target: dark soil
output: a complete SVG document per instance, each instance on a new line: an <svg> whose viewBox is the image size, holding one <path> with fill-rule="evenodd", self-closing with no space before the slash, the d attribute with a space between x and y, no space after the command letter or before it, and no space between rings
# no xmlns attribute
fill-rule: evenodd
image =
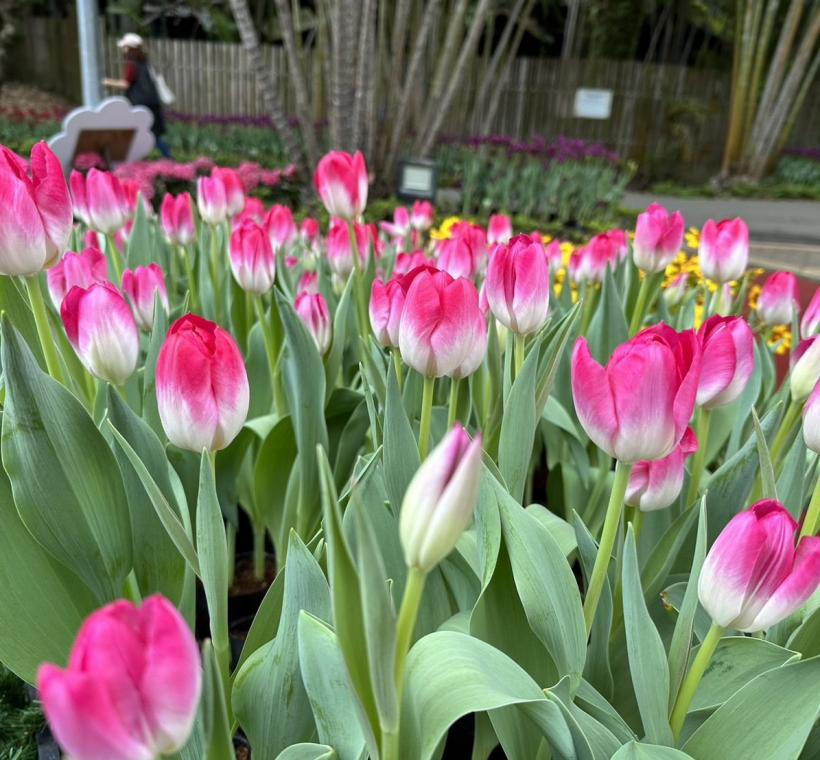
<svg viewBox="0 0 820 760"><path fill-rule="evenodd" d="M253 559L252 555L248 555L237 558L233 583L229 590L229 596L243 596L258 593L267 589L273 581L276 575L276 563L274 558L268 554L266 558L265 579L257 579L254 574Z"/></svg>

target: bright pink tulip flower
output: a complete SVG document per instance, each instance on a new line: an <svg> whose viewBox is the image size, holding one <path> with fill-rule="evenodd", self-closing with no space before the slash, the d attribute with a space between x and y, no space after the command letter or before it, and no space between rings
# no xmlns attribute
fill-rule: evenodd
<svg viewBox="0 0 820 760"><path fill-rule="evenodd" d="M300 225L299 232L301 239L306 243L310 244L317 240L320 232L319 222L313 218L305 218Z"/></svg>
<svg viewBox="0 0 820 760"><path fill-rule="evenodd" d="M508 215L501 214L491 215L489 220L487 234L487 241L488 245L503 244L509 242L513 235L512 221Z"/></svg>
<svg viewBox="0 0 820 760"><path fill-rule="evenodd" d="M297 294L302 293L307 293L314 294L319 292L319 279L318 272L312 271L305 271L300 277L297 284Z"/></svg>
<svg viewBox="0 0 820 760"><path fill-rule="evenodd" d="M165 280L162 270L158 264L153 263L147 266L139 266L132 270L124 270L122 277L122 290L128 297L131 303L136 322L143 331L149 332L153 329L155 296L159 295L160 302L166 314L170 311Z"/></svg>
<svg viewBox="0 0 820 760"><path fill-rule="evenodd" d="M561 242L557 239L553 239L545 248L545 254L549 268L556 271L562 267L563 267L563 253L561 249Z"/></svg>
<svg viewBox="0 0 820 760"><path fill-rule="evenodd" d="M451 232L453 238L460 238L466 241L469 245L473 255L473 271L477 274L483 274L486 266L489 252L487 238L485 229L480 225L465 221L461 221L454 225Z"/></svg>
<svg viewBox="0 0 820 760"><path fill-rule="evenodd" d="M728 282L741 278L746 271L749 253L749 234L747 225L741 218L716 222L708 219L701 230L698 255L700 267L705 277L716 282Z"/></svg>
<svg viewBox="0 0 820 760"><path fill-rule="evenodd" d="M197 203L199 212L203 221L211 225L219 225L228 218L228 206L226 189L221 177L212 175L211 177L198 177L197 182Z"/></svg>
<svg viewBox="0 0 820 760"><path fill-rule="evenodd" d="M90 247L85 249L81 253L67 252L56 265L47 271L47 281L50 295L55 307L59 310L67 292L76 286L84 289L96 282L108 282L107 263L104 255L98 248Z"/></svg>
<svg viewBox="0 0 820 760"><path fill-rule="evenodd" d="M803 537L795 549L795 535L798 525L786 509L776 500L763 500L732 518L720 534L708 552L699 577L698 590L700 602L717 625L746 632L758 632L772 627L795 611L810 597L820 582L820 536Z"/></svg>
<svg viewBox="0 0 820 760"><path fill-rule="evenodd" d="M402 206L398 206L394 209L393 222L382 221L379 225L384 232L391 237L400 239L405 237L411 230L411 220L410 215L406 207Z"/></svg>
<svg viewBox="0 0 820 760"><path fill-rule="evenodd" d="M813 336L820 331L820 288L817 288L810 302L803 315L800 327L801 333L801 337L805 339Z"/></svg>
<svg viewBox="0 0 820 760"><path fill-rule="evenodd" d="M435 218L435 210L432 204L428 201L415 201L412 207L410 221L414 230L425 231L433 225Z"/></svg>
<svg viewBox="0 0 820 760"><path fill-rule="evenodd" d="M425 265L415 268L405 275L396 275L386 283L379 279L373 281L369 306L369 314L371 325L374 335L381 345L388 347L399 347L399 325L406 295L413 281L423 270L433 274L437 271L435 267Z"/></svg>
<svg viewBox="0 0 820 760"><path fill-rule="evenodd" d="M660 204L652 203L638 216L633 245L633 259L637 267L647 273L661 272L674 260L682 245L684 232L684 221L682 215L677 211L671 214Z"/></svg>
<svg viewBox="0 0 820 760"><path fill-rule="evenodd" d="M250 219L258 224L262 224L264 220L266 212L263 202L258 198L251 196L246 196L244 208L234 219L234 223L240 222L247 218Z"/></svg>
<svg viewBox="0 0 820 760"><path fill-rule="evenodd" d="M546 322L549 309L549 270L543 246L526 235L517 235L507 244L496 245L490 258L484 286L489 306L497 320L514 333L525 335L537 332Z"/></svg>
<svg viewBox="0 0 820 760"><path fill-rule="evenodd" d="M697 395L697 404L707 409L712 409L729 404L739 397L745 388L754 371L755 362L754 349L754 334L743 317L726 317L715 315L707 320L701 327L698 334L702 344L702 366Z"/></svg>
<svg viewBox="0 0 820 760"><path fill-rule="evenodd" d="M166 237L170 243L178 245L188 245L196 239L196 226L194 220L192 198L187 191L175 197L168 193L163 198L160 211L161 226Z"/></svg>
<svg viewBox="0 0 820 760"><path fill-rule="evenodd" d="M231 235L229 248L231 269L237 282L243 290L258 295L268 292L274 284L276 271L276 260L268 233L263 228L247 218L239 227L235 228Z"/></svg>
<svg viewBox="0 0 820 760"><path fill-rule="evenodd" d="M393 271L395 275L405 274L418 267L427 265L429 261L423 251L416 251L399 253L396 257L395 263Z"/></svg>
<svg viewBox="0 0 820 760"><path fill-rule="evenodd" d="M774 273L767 279L762 287L757 304L757 313L761 320L767 325L791 324L793 314L800 311L799 289L797 279L793 273L784 271Z"/></svg>
<svg viewBox="0 0 820 760"><path fill-rule="evenodd" d="M232 217L242 212L245 205L245 190L241 179L237 171L231 168L215 167L211 173L211 177L220 179L225 189L226 211L228 217Z"/></svg>
<svg viewBox="0 0 820 760"><path fill-rule="evenodd" d="M126 197L119 178L114 174L91 168L86 177L86 197L89 220L89 225L95 230L107 235L112 235L121 229L128 219L129 211Z"/></svg>
<svg viewBox="0 0 820 760"><path fill-rule="evenodd" d="M472 283L464 278L454 279L444 271L423 271L415 276L406 294L399 327L399 345L402 358L406 364L424 376L433 377L449 376L456 379L467 376L476 370L486 354L487 340L486 321L479 308L477 291Z"/></svg>
<svg viewBox="0 0 820 760"><path fill-rule="evenodd" d="M624 261L627 257L629 250L628 238L624 230L616 228L600 234L595 237L596 245L607 245L610 249L610 257L615 263Z"/></svg>
<svg viewBox="0 0 820 760"><path fill-rule="evenodd" d="M19 275L30 276L55 263L63 253L70 237L73 217L71 200L60 162L44 142L39 142L31 149L30 176L22 160L7 148L0 146L0 274L12 276Z"/></svg>
<svg viewBox="0 0 820 760"><path fill-rule="evenodd" d="M289 248L297 238L298 232L291 209L286 206L276 204L270 209L264 220L264 225L271 243L272 249L276 251Z"/></svg>
<svg viewBox="0 0 820 760"><path fill-rule="evenodd" d="M579 338L574 349L571 362L572 392L579 420L592 441L609 455L627 464L662 459L672 452L685 433L693 412L701 369L701 344L694 331L676 332L666 324L659 324L643 331L616 349L606 366L602 367L592 358L585 338Z"/></svg>
<svg viewBox="0 0 820 760"><path fill-rule="evenodd" d="M156 374L156 387L159 415L167 437L175 446L200 453L203 448L213 451L221 450L231 443L246 421L249 402L249 382L241 354L232 336L214 323L190 313L173 323L159 353Z"/></svg>
<svg viewBox="0 0 820 760"><path fill-rule="evenodd" d="M72 170L69 177L69 181L70 193L74 215L88 226L90 220L87 203L85 175L78 171Z"/></svg>
<svg viewBox="0 0 820 760"><path fill-rule="evenodd" d="M816 453L820 453L820 383L819 381L807 400L802 413L803 417L802 424L804 441L807 447L812 451Z"/></svg>
<svg viewBox="0 0 820 760"><path fill-rule="evenodd" d="M463 277L471 280L476 274L476 261L473 249L466 237L453 237L439 242L437 249L437 265L439 269L448 273L453 278Z"/></svg>
<svg viewBox="0 0 820 760"><path fill-rule="evenodd" d="M625 496L625 503L646 512L664 509L672 505L679 496L683 485L685 472L685 462L698 449L698 442L691 428L687 428L680 443L665 458L658 460L636 462L631 471Z"/></svg>
<svg viewBox="0 0 820 760"><path fill-rule="evenodd" d="M37 675L37 684L44 711L57 742L75 760L154 760L158 754L170 754L182 748L190 737L200 698L202 678L198 648L193 635L179 612L162 596L152 596L137 609L130 601L117 601L93 613L83 624L74 643L66 670L51 664L42 664Z"/></svg>
<svg viewBox="0 0 820 760"><path fill-rule="evenodd" d="M320 293L312 293L303 292L297 295L295 303L295 311L307 328L313 339L320 354L324 355L330 348L332 337L332 325L326 300Z"/></svg>
<svg viewBox="0 0 820 760"><path fill-rule="evenodd" d="M820 379L820 335L801 341L793 352L790 359L790 373L789 378L792 400L799 401L806 399Z"/></svg>
<svg viewBox="0 0 820 760"><path fill-rule="evenodd" d="M348 220L358 217L366 208L368 193L368 176L364 156L358 151L353 155L339 151L331 151L320 159L314 174L314 186L329 214Z"/></svg>
<svg viewBox="0 0 820 760"><path fill-rule="evenodd" d="M331 271L342 279L346 279L353 270L354 266L353 255L348 226L344 220L336 218L331 220L331 224L327 240L327 253L328 261ZM357 223L354 227L359 257L362 267L365 267L368 259L369 244L371 236L368 227Z"/></svg>
<svg viewBox="0 0 820 760"><path fill-rule="evenodd" d="M86 290L76 286L69 290L62 302L61 315L68 339L84 366L96 377L118 386L122 386L135 371L139 354L139 332L131 310L120 292L111 283L93 283Z"/></svg>

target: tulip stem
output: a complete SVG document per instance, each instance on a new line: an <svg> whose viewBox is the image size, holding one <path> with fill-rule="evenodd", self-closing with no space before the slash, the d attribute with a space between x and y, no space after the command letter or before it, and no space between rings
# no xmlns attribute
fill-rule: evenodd
<svg viewBox="0 0 820 760"><path fill-rule="evenodd" d="M265 580L266 574L266 553L265 549L266 535L266 529L264 523L260 524L253 523L253 545L254 575L255 579L260 581Z"/></svg>
<svg viewBox="0 0 820 760"><path fill-rule="evenodd" d="M693 458L688 492L685 506L689 508L695 503L699 490L700 484L705 468L711 420L711 411L704 408L699 408L697 414L697 436L698 448Z"/></svg>
<svg viewBox="0 0 820 760"><path fill-rule="evenodd" d="M457 418L457 410L459 395L460 380L455 378L451 379L449 398L448 417L447 430L451 429Z"/></svg>
<svg viewBox="0 0 820 760"><path fill-rule="evenodd" d="M624 499L632 466L617 460L614 480L607 509L598 550L584 601L584 615L587 633L590 632L605 580L623 509Z"/></svg>
<svg viewBox="0 0 820 760"><path fill-rule="evenodd" d="M419 434L419 451L421 462L426 458L429 450L429 441L432 415L434 384L435 386L435 377L425 377L424 380L421 412Z"/></svg>
<svg viewBox="0 0 820 760"><path fill-rule="evenodd" d="M359 324L359 333L362 337L366 337L369 332L369 325L367 305L365 300L366 296L363 289L362 271L355 226L353 219L347 220L349 238L353 262L354 294Z"/></svg>
<svg viewBox="0 0 820 760"><path fill-rule="evenodd" d="M636 506L633 513L631 523L633 529L634 539L637 547L639 541L645 513L640 508Z"/></svg>
<svg viewBox="0 0 820 760"><path fill-rule="evenodd" d="M678 693L670 718L670 723L675 741L679 738L685 719L688 710L701 679L709 664L725 629L713 622L705 638L704 638Z"/></svg>
<svg viewBox="0 0 820 760"><path fill-rule="evenodd" d="M399 391L402 391L403 380L403 376L401 355L397 346L392 349L392 357Z"/></svg>
<svg viewBox="0 0 820 760"><path fill-rule="evenodd" d="M213 293L215 321L219 324L222 322L222 304L219 286L220 242L220 228L215 225L210 227L210 246L209 271Z"/></svg>
<svg viewBox="0 0 820 760"><path fill-rule="evenodd" d="M180 244L179 250L186 276L188 288L190 295L190 309L193 313L199 311L199 300L197 290L196 277L195 279L192 257L194 253L185 246Z"/></svg>
<svg viewBox="0 0 820 760"><path fill-rule="evenodd" d="M525 356L525 341L526 339L524 335L516 333L514 336L514 379L519 376L523 367Z"/></svg>
<svg viewBox="0 0 820 760"><path fill-rule="evenodd" d="M800 538L807 536L814 536L820 527L820 477L818 477L809 506L804 519L802 528L800 532Z"/></svg>
<svg viewBox="0 0 820 760"><path fill-rule="evenodd" d="M631 337L638 333L642 324L647 307L653 278L649 274L645 274L642 280L630 323L629 330L629 336Z"/></svg>
<svg viewBox="0 0 820 760"><path fill-rule="evenodd" d="M43 298L39 273L25 279L26 286L35 322L38 336L41 346L49 375L59 382L63 384L63 375Z"/></svg>

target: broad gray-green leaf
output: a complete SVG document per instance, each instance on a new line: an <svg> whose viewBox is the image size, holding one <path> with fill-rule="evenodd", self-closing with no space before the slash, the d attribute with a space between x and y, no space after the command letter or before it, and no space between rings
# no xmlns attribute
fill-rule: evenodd
<svg viewBox="0 0 820 760"><path fill-rule="evenodd" d="M417 445L398 387L395 373L391 367L388 372L384 426L383 456L384 464L384 480L387 493L394 514L398 515L404 494L411 479L420 465Z"/></svg>
<svg viewBox="0 0 820 760"><path fill-rule="evenodd" d="M556 515L548 509L538 504L532 504L526 507L525 511L532 516L542 524L552 536L558 544L565 556L569 557L577 547L577 543L573 527L564 519Z"/></svg>
<svg viewBox="0 0 820 760"><path fill-rule="evenodd" d="M759 421L758 417L754 409L752 409L752 416L760 466L760 474L762 485L762 497L777 500L777 494L774 469L767 442Z"/></svg>
<svg viewBox="0 0 820 760"><path fill-rule="evenodd" d="M641 743L635 741L631 741L624 745L612 756L611 760L686 760L691 758L691 756L679 750L672 748L659 745Z"/></svg>
<svg viewBox="0 0 820 760"><path fill-rule="evenodd" d="M276 758L276 760L335 760L338 756L332 747L325 745L310 743L300 743L292 745L281 752Z"/></svg>
<svg viewBox="0 0 820 760"><path fill-rule="evenodd" d="M205 741L207 753L202 760L232 760L235 756L232 743L231 728L227 714L227 704L222 679L219 674L219 668L212 643L208 640L203 644L202 653L204 675L203 682L202 706Z"/></svg>
<svg viewBox="0 0 820 760"><path fill-rule="evenodd" d="M590 351L596 360L602 363L606 363L616 347L626 342L629 336L629 329L622 302L613 275L611 267L607 267L602 286L599 302L587 333L589 337Z"/></svg>
<svg viewBox="0 0 820 760"><path fill-rule="evenodd" d="M128 268L133 269L139 266L147 266L156 260L153 248L150 226L147 216L143 197L139 193L136 205L136 211L134 216L133 225L129 234L126 251L126 260ZM119 252L113 251L112 255L118 256Z"/></svg>

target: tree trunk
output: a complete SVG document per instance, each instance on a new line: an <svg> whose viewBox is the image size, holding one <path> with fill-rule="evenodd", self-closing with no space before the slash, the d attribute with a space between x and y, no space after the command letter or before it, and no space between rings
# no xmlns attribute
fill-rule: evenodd
<svg viewBox="0 0 820 760"><path fill-rule="evenodd" d="M363 146L364 117L366 112L366 98L365 85L369 64L369 41L371 33L372 12L375 8L375 0L363 0L357 48L357 59L353 111L353 118L352 147L360 150Z"/></svg>

